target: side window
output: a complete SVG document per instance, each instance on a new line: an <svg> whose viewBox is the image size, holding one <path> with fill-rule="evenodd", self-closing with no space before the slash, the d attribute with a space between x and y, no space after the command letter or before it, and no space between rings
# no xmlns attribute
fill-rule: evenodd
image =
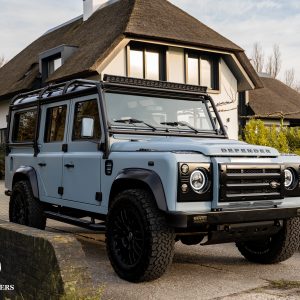
<svg viewBox="0 0 300 300"><path fill-rule="evenodd" d="M93 135L94 136L90 139L99 140L100 138L101 133L100 128L100 121L99 117L98 104L96 99L92 100L90 100L81 102L77 102L75 105L74 123L73 126L73 135L72 139L75 140L86 140L81 135L82 123L82 119L85 118L93 118L94 122Z"/></svg>
<svg viewBox="0 0 300 300"><path fill-rule="evenodd" d="M13 131L12 140L14 142L33 142L35 137L35 132L37 116L37 110L31 110L29 111L19 112L15 114L14 119Z"/></svg>
<svg viewBox="0 0 300 300"><path fill-rule="evenodd" d="M44 140L45 143L58 142L63 141L64 137L65 127L66 121L67 105L63 105L63 106L52 107L47 109L46 120L46 124Z"/></svg>

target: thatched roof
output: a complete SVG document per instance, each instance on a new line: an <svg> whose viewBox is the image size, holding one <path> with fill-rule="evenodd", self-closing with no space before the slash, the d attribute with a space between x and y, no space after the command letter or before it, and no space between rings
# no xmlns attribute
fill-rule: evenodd
<svg viewBox="0 0 300 300"><path fill-rule="evenodd" d="M255 115L259 116L263 118L279 118L283 117L286 119L300 119L300 93L289 87L279 80L267 77L261 77L261 81L263 82L264 88L258 90L254 90L249 92L249 106Z"/></svg>
<svg viewBox="0 0 300 300"><path fill-rule="evenodd" d="M259 79L241 48L183 11L166 0L120 0L97 11L85 22L80 18L42 36L22 51L2 68L0 70L0 96L11 94L24 90L31 89L37 82L39 76L38 65L38 54L64 44L78 47L77 51L57 70L51 75L48 81L60 81L78 77L84 77L94 74L103 61L115 46L126 37L136 37L166 41L205 47L206 48L224 50L236 53L237 57L256 87L262 87Z"/></svg>

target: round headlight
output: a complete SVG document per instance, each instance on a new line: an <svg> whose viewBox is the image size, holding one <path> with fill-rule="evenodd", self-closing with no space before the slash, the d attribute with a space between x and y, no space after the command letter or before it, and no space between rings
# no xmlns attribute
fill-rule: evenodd
<svg viewBox="0 0 300 300"><path fill-rule="evenodd" d="M293 171L289 169L286 169L284 170L285 180L284 182L285 188L290 188L293 184L295 182L295 178L294 173Z"/></svg>
<svg viewBox="0 0 300 300"><path fill-rule="evenodd" d="M190 184L194 191L199 193L204 191L203 190L206 188L208 180L206 175L203 171L199 170L196 170L191 174L190 179Z"/></svg>

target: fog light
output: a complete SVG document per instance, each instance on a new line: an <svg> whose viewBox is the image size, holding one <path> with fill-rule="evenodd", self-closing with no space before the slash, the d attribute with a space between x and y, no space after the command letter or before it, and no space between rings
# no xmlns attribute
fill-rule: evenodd
<svg viewBox="0 0 300 300"><path fill-rule="evenodd" d="M181 167L181 170L182 174L187 174L189 171L189 166L187 164L183 164Z"/></svg>
<svg viewBox="0 0 300 300"><path fill-rule="evenodd" d="M182 192L184 193L188 192L188 185L187 184L183 184L181 187Z"/></svg>

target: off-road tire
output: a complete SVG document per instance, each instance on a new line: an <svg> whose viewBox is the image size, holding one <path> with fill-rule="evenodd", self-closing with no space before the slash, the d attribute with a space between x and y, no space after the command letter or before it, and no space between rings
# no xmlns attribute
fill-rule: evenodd
<svg viewBox="0 0 300 300"><path fill-rule="evenodd" d="M155 200L149 192L139 189L131 189L122 192L115 197L110 207L107 219L106 244L108 256L114 270L121 278L131 282L142 282L155 280L163 275L172 261L174 252L175 236L174 230L167 225L163 213L157 207Z"/></svg>
<svg viewBox="0 0 300 300"><path fill-rule="evenodd" d="M44 230L46 226L46 218L43 209L43 207L39 200L34 197L32 191L30 183L25 180L23 180L16 183L13 187L9 205L9 218L11 222L32 227L39 229Z"/></svg>
<svg viewBox="0 0 300 300"><path fill-rule="evenodd" d="M252 262L263 264L273 264L278 263L284 261L288 259L298 250L300 241L300 218L292 218L284 221L282 229L275 235L266 239L262 240L242 242L238 242L236 245L241 254L248 260Z"/></svg>

